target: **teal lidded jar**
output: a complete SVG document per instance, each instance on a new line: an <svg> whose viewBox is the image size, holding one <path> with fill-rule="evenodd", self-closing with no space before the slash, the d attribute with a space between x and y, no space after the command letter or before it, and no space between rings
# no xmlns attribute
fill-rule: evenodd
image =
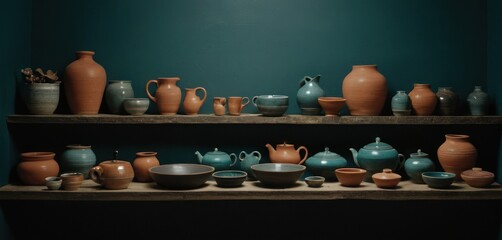
<svg viewBox="0 0 502 240"><path fill-rule="evenodd" d="M433 162L429 157L430 156L426 153L422 153L420 149L415 153L411 153L409 158L404 162L404 168L406 173L410 178L411 181L415 183L424 183L423 179L421 174L424 172L433 171L435 171L435 166Z"/></svg>
<svg viewBox="0 0 502 240"><path fill-rule="evenodd" d="M88 173L91 168L96 165L96 156L94 152L89 145L74 144L66 145L66 149L61 155L60 162L62 173L69 172L78 172L83 173L85 178L88 178Z"/></svg>

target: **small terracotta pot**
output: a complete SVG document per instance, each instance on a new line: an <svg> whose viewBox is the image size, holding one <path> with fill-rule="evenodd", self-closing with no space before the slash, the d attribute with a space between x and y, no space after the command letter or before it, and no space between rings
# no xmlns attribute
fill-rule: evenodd
<svg viewBox="0 0 502 240"><path fill-rule="evenodd" d="M391 169L390 169L385 168L381 173L376 173L372 175L373 182L380 188L396 188L399 183L401 179L401 177L399 174L393 173Z"/></svg>
<svg viewBox="0 0 502 240"><path fill-rule="evenodd" d="M160 164L160 163L156 156L157 156L157 152L138 152L137 151L135 160L133 161L133 165L134 173L136 181L141 182L152 182L153 180L151 176L150 177L149 169L152 167L161 165Z"/></svg>
<svg viewBox="0 0 502 240"><path fill-rule="evenodd" d="M70 191L74 191L79 189L84 179L84 175L82 173L78 172L73 172L69 173L64 173L60 175L60 176L62 180L62 188L65 190Z"/></svg>
<svg viewBox="0 0 502 240"><path fill-rule="evenodd" d="M409 96L412 109L415 115L422 116L428 116L433 114L435 110L438 99L436 93L433 92L430 84L423 84L415 83L413 89L409 92L408 96Z"/></svg>
<svg viewBox="0 0 502 240"><path fill-rule="evenodd" d="M472 169L475 165L477 160L477 150L474 145L470 141L470 136L462 134L445 134L445 141L440 146L437 151L438 160L442 168L447 172L456 173L456 181L462 181L461 173L466 170Z"/></svg>
<svg viewBox="0 0 502 240"><path fill-rule="evenodd" d="M44 186L46 183L45 177L58 176L60 168L58 164L54 158L56 154L52 152L26 152L20 154L21 161L16 167L17 174L23 184L28 185Z"/></svg>

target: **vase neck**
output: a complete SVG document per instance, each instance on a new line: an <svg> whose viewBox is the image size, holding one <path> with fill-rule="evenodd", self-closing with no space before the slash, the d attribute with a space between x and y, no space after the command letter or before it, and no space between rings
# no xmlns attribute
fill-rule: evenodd
<svg viewBox="0 0 502 240"><path fill-rule="evenodd" d="M94 54L96 53L92 51L77 51L76 53L76 57L80 59L84 59L82 58L88 59L92 59Z"/></svg>
<svg viewBox="0 0 502 240"><path fill-rule="evenodd" d="M355 65L351 68L354 70L361 71L372 71L377 69L377 65Z"/></svg>

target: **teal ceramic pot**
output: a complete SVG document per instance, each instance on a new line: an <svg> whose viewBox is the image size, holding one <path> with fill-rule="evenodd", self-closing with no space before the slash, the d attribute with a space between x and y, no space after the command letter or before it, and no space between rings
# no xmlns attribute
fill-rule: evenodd
<svg viewBox="0 0 502 240"><path fill-rule="evenodd" d="M489 100L488 94L487 93L483 91L481 86L475 86L474 90L468 95L467 99L468 105L469 103L469 108L471 115L476 115L480 116L483 115L487 115Z"/></svg>
<svg viewBox="0 0 502 240"><path fill-rule="evenodd" d="M410 178L411 182L422 184L424 183L422 176L422 172L430 172L435 171L435 166L433 162L429 157L428 153L423 153L420 149L415 153L411 153L409 158L404 162L404 169L406 173Z"/></svg>
<svg viewBox="0 0 502 240"><path fill-rule="evenodd" d="M320 87L319 83L321 75L317 75L319 76L313 77L305 76L300 82L300 87L297 92L296 100L299 107L303 115L319 115L321 112L321 107L318 101L318 97L324 97L324 90Z"/></svg>
<svg viewBox="0 0 502 240"><path fill-rule="evenodd" d="M289 104L289 97L285 95L259 95L253 97L251 101L262 115L267 116L282 116L287 111Z"/></svg>
<svg viewBox="0 0 502 240"><path fill-rule="evenodd" d="M214 167L215 171L228 170L233 166L236 164L237 158L236 154L235 153L227 154L226 152L218 151L218 148L214 148L216 149L212 152L207 152L204 156L199 153L199 151L196 151L195 154L197 157L200 164L208 165Z"/></svg>
<svg viewBox="0 0 502 240"><path fill-rule="evenodd" d="M249 154L244 151L240 151L239 158L241 162L240 165L241 170L246 172L250 180L255 180L256 178L252 170L251 171L251 166L259 163L261 159L261 153L257 151L254 151L250 153Z"/></svg>
<svg viewBox="0 0 502 240"><path fill-rule="evenodd" d="M327 180L336 180L335 170L339 168L346 167L347 163L346 159L338 154L330 151L327 146L324 151L317 153L306 160L305 163L308 171L315 175L323 176Z"/></svg>
<svg viewBox="0 0 502 240"><path fill-rule="evenodd" d="M457 94L454 92L452 87L438 87L438 92L437 90L436 95L438 98L437 107L436 107L438 116L439 115L446 116L451 116L456 114L459 101Z"/></svg>
<svg viewBox="0 0 502 240"><path fill-rule="evenodd" d="M409 115L411 111L411 109L410 100L408 95L405 91L399 90L398 90L391 100L391 108L393 112L393 115L398 116L402 116Z"/></svg>
<svg viewBox="0 0 502 240"><path fill-rule="evenodd" d="M75 144L71 144L66 146L66 150L62 153L60 159L61 169L63 173L68 172L78 172L83 174L85 178L88 178L89 171L92 167L96 165L96 156L90 146L86 145Z"/></svg>
<svg viewBox="0 0 502 240"><path fill-rule="evenodd" d="M60 95L60 83L28 83L22 86L21 90L24 101L30 114L39 115L46 115L54 113L59 103Z"/></svg>
<svg viewBox="0 0 502 240"><path fill-rule="evenodd" d="M377 137L374 143L371 143L366 145L358 151L353 148L349 149L352 153L355 164L360 167L368 171L367 172L364 181L369 182L373 182L372 177L373 174L382 172L386 168L390 169L394 172L399 169L403 165L404 159L404 155L401 154L389 144L380 141L380 137Z"/></svg>
<svg viewBox="0 0 502 240"><path fill-rule="evenodd" d="M123 103L124 99L129 98L134 98L134 93L133 89L131 85L131 81L119 80L111 80L108 85L105 92L105 99L108 107L111 113L116 114L124 114L125 112L123 107Z"/></svg>

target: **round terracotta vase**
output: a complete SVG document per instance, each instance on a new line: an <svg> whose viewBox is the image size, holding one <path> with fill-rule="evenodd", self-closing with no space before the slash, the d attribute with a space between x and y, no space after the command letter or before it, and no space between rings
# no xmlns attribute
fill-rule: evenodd
<svg viewBox="0 0 502 240"><path fill-rule="evenodd" d="M445 137L446 139L442 145L438 148L437 153L438 158L439 162L443 169L447 172L455 173L457 182L461 180L461 173L466 170L472 169L475 165L477 158L477 150L474 145L470 141L470 135L454 134L446 134Z"/></svg>
<svg viewBox="0 0 502 240"><path fill-rule="evenodd" d="M159 161L157 157L157 152L138 152L137 151L135 160L133 161L133 165L132 165L134 170L135 180L139 182L152 182L153 180L151 176L150 175L149 170L151 167L158 166L160 165Z"/></svg>
<svg viewBox="0 0 502 240"><path fill-rule="evenodd" d="M410 91L408 95L410 99L412 110L415 115L422 116L428 116L433 115L435 110L438 99L436 93L433 92L430 84L425 84L415 83L414 88Z"/></svg>
<svg viewBox="0 0 502 240"><path fill-rule="evenodd" d="M20 154L21 161L16 167L17 174L23 184L27 185L44 186L46 183L45 177L58 176L60 168L58 164L54 158L56 153L50 152L26 152Z"/></svg>
<svg viewBox="0 0 502 240"><path fill-rule="evenodd" d="M385 103L387 95L387 83L386 79L377 69L377 65L354 65L351 72L343 79L342 88L343 96L346 100L346 103L351 115L368 116L373 116L380 115Z"/></svg>
<svg viewBox="0 0 502 240"><path fill-rule="evenodd" d="M72 62L65 68L64 87L67 100L71 113L84 115L89 114L98 114L106 87L106 74L105 70L101 65L94 61L93 56L95 53L92 51L76 51L76 60Z"/></svg>

